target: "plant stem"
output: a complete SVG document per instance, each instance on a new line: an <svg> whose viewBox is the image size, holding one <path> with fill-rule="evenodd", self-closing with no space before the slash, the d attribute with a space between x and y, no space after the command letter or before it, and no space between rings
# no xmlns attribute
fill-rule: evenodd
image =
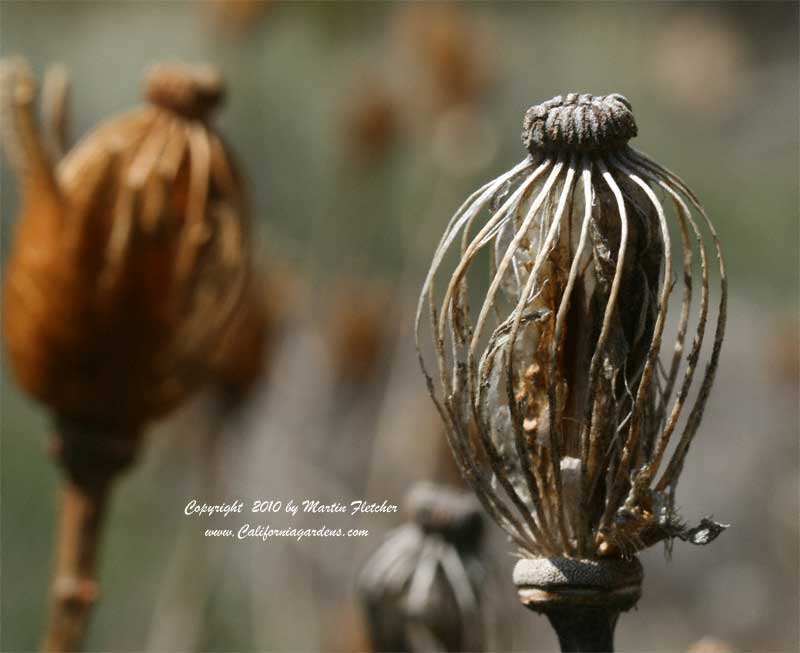
<svg viewBox="0 0 800 653"><path fill-rule="evenodd" d="M109 492L110 483L88 486L83 486L66 477L60 492L60 518L56 543L55 567L51 591L51 608L50 617L42 647L42 651L76 651L80 649L88 624L92 609L98 595L97 572L98 551Z"/></svg>
<svg viewBox="0 0 800 653"><path fill-rule="evenodd" d="M56 415L56 434L53 453L63 472L63 484L60 491L60 513L55 552L55 565L52 582L50 615L42 645L43 652L79 651L82 644L94 604L98 596L97 570L98 554L106 510L113 480L133 463L140 442L141 428L126 428Z"/></svg>
<svg viewBox="0 0 800 653"><path fill-rule="evenodd" d="M550 610L546 614L558 637L562 652L566 653L589 652L610 652L614 651L613 638L619 612L603 608L576 608Z"/></svg>

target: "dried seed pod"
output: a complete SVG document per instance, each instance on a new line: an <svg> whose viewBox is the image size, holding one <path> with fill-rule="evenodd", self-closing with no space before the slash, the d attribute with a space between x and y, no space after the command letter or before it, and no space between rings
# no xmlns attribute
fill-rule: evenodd
<svg viewBox="0 0 800 653"><path fill-rule="evenodd" d="M241 184L225 145L208 123L209 114L224 95L220 77L213 70L173 64L156 66L145 83L148 104L100 125L64 155L66 76L51 77L47 105L52 123L44 136L34 118L35 83L25 63L15 59L1 65L5 142L22 187L22 208L5 277L4 300L4 339L19 385L53 411L57 428L57 455L67 475L63 484L50 617L43 644L43 650L76 650L80 646L97 593L97 552L112 479L134 459L144 426L174 407L209 377L211 353L239 302L247 279L248 259Z"/></svg>
<svg viewBox="0 0 800 653"><path fill-rule="evenodd" d="M488 644L484 598L481 593L486 575L477 558L482 532L482 519L479 506L470 495L429 483L420 483L412 488L407 500L411 521L391 532L363 568L359 578L359 590L365 607L374 651L483 650Z"/></svg>
<svg viewBox="0 0 800 653"><path fill-rule="evenodd" d="M5 282L5 341L19 384L64 419L93 425L109 433L137 433L144 424L170 410L206 378L206 359L242 295L247 268L242 189L228 150L207 119L224 94L220 76L211 69L170 64L153 67L146 80L147 104L97 127L55 165L50 160L34 116L35 84L24 64L11 61L4 66L3 85L8 94L6 127L11 157L20 175L23 203Z"/></svg>
<svg viewBox="0 0 800 653"><path fill-rule="evenodd" d="M420 352L420 360L433 397L447 427L449 441L458 464L487 510L528 558L577 557L592 560L630 555L661 540L677 537L700 544L714 538L724 527L705 519L697 529L686 529L674 513L674 490L690 444L698 428L717 366L726 318L726 275L716 233L694 193L675 175L627 145L637 129L630 104L622 95L595 96L571 94L531 107L524 117L523 140L530 156L472 194L452 218L438 246L421 293L416 321L418 347L422 320L428 320L439 369L434 377ZM721 287L719 310L707 367L696 373L709 318L711 257L705 244L709 236L717 257ZM680 250L682 286L674 345L665 365L659 360L676 272L673 250ZM656 191L671 202L680 242L673 244L668 213ZM476 313L470 309L468 283L485 290ZM701 282L699 301L693 304L693 275L698 253ZM489 281L474 269L488 252ZM436 283L448 261L454 265L437 295ZM683 430L667 451L682 417ZM686 343L690 324L694 324L694 337Z"/></svg>

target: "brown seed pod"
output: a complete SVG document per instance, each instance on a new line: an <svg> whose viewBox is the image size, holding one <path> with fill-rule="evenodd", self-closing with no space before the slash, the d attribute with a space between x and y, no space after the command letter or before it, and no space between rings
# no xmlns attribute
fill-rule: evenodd
<svg viewBox="0 0 800 653"><path fill-rule="evenodd" d="M637 130L629 102L621 95L596 96L571 93L531 107L525 115L523 140L530 157L474 193L454 216L436 252L418 304L417 333L425 315L431 328L439 371L435 400L447 425L456 459L491 513L527 556L579 555L583 556L630 555L660 540L677 537L701 544L694 529L686 529L673 510L674 490L690 444L698 428L718 363L726 316L726 277L717 235L695 195L675 175L627 145ZM708 364L703 374L695 374L709 318L711 261L706 240L717 252L721 299ZM674 281L673 250L680 250L683 290L678 301L679 319L672 351L659 361ZM489 287L477 313L470 305L467 287L483 283L475 264L482 249L489 249ZM433 285L455 242L461 243L454 269L446 281L439 306ZM694 338L687 344L692 305L693 257L700 254L701 286L694 316ZM671 199L681 241L673 243L666 210L655 190ZM683 430L670 457L668 446L685 413ZM474 236L471 231L486 207L491 215ZM700 377L696 397L689 396L695 377ZM436 387L426 371L432 392Z"/></svg>
<svg viewBox="0 0 800 653"><path fill-rule="evenodd" d="M147 422L169 411L205 380L209 348L215 344L240 299L247 271L247 244L241 183L225 143L208 123L209 113L224 95L220 77L213 70L176 64L160 65L151 69L146 84L147 103L94 129L56 165L47 156L42 135L34 117L35 84L26 66L17 60L4 65L3 86L8 95L6 129L10 155L22 185L22 207L5 279L5 342L18 382L59 416L113 433L139 431Z"/></svg>
<svg viewBox="0 0 800 653"><path fill-rule="evenodd" d="M274 279L266 280L254 271L251 275L242 301L211 354L210 364L213 371L215 384L229 407L237 405L248 393L261 376L268 373L271 356L284 316L286 298L281 296L284 291Z"/></svg>
<svg viewBox="0 0 800 653"><path fill-rule="evenodd" d="M210 376L210 354L240 302L249 267L241 183L224 143L208 123L209 113L222 98L222 81L211 69L172 64L154 67L146 83L147 104L97 127L63 157L66 75L55 75L55 93L45 93L52 126L44 135L34 119L35 83L25 63L15 59L1 65L6 149L21 181L22 205L4 284L4 337L12 368L21 386L53 411L57 428L56 456L67 474L62 489L54 575L51 591L52 608L42 649L60 651L79 649L97 593L97 553L112 479L134 459L143 427L175 406Z"/></svg>
<svg viewBox="0 0 800 653"><path fill-rule="evenodd" d="M461 470L488 511L520 549L518 588L525 604L548 613L568 650L608 650L619 610L632 608L642 579L635 566L617 564L657 542L676 538L696 544L708 544L726 527L707 518L688 529L675 512L675 490L716 374L726 321L727 281L718 235L698 199L680 178L627 144L638 132L629 101L622 96L569 93L529 108L523 123L523 142L530 156L473 193L453 216L437 248L418 303L416 325L418 347L423 322L429 327L437 370L431 373L420 348L420 360L430 391L447 428L449 442ZM608 588L603 575L612 567L630 572L620 587ZM562 583L549 580L550 562L572 560ZM719 276L719 301L714 324L711 318L711 274ZM587 592L600 599L608 610L584 604ZM678 308L674 336L667 327L667 314ZM708 363L702 371L699 360L702 346L708 347ZM694 288L695 264L700 270L699 294ZM588 625L577 640L572 638L582 621ZM478 263L487 261L489 275Z"/></svg>

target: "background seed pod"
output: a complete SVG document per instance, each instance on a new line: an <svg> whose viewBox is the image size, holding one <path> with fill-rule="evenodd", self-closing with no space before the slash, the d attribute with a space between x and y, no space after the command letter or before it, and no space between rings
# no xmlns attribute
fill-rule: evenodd
<svg viewBox="0 0 800 653"><path fill-rule="evenodd" d="M50 160L34 117L35 86L23 62L6 62L2 81L7 95L7 137L23 190L23 205L4 282L5 341L16 376L23 387L61 416L118 430L133 430L170 410L207 378L209 353L240 300L245 285L248 255L241 182L227 147L208 121L209 113L224 95L221 80L213 70L174 64L157 66L149 72L146 86L147 104L92 129L57 165Z"/></svg>
<svg viewBox="0 0 800 653"><path fill-rule="evenodd" d="M484 595L485 571L478 558L483 525L479 506L468 494L422 481L413 487L406 500L411 521L389 534L364 567L358 580L374 651L482 650L489 645L492 620L490 597Z"/></svg>

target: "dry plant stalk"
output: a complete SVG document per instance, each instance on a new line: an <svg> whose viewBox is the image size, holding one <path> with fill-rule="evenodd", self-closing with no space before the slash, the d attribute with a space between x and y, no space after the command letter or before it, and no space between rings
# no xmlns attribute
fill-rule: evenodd
<svg viewBox="0 0 800 653"><path fill-rule="evenodd" d="M479 505L470 494L422 481L413 487L407 498L410 521L391 532L365 565L359 577L359 590L365 609L374 651L482 651L487 643L486 618L482 597L485 572L478 559L483 526Z"/></svg>
<svg viewBox="0 0 800 653"><path fill-rule="evenodd" d="M97 592L96 565L103 516L112 480L133 461L145 426L174 408L210 376L210 353L240 302L247 281L248 259L241 184L225 145L207 121L210 113L223 97L220 75L210 69L165 63L152 69L146 81L147 104L101 124L64 156L66 75L48 75L45 96L50 121L43 133L34 116L36 85L24 61L4 61L2 73L5 143L22 188L22 206L4 282L5 343L17 382L52 412L57 429L56 455L65 473L50 620L43 646L46 650L75 650L79 648Z"/></svg>
<svg viewBox="0 0 800 653"><path fill-rule="evenodd" d="M566 650L610 650L615 617L639 600L642 571L634 553L660 541L678 538L703 545L725 528L705 518L697 528L687 529L674 510L675 488L714 379L726 320L726 275L717 235L698 199L677 176L627 144L638 133L629 102L621 95L598 96L571 94L531 107L524 118L523 141L530 155L513 168L475 191L453 216L437 248L420 297L416 318L417 345L423 320L427 322L436 354L437 372L431 373L421 349L420 360L431 394L447 427L449 443L460 468L486 509L517 545L522 558L514 574L522 602L548 614ZM702 374L697 372L700 349L708 330L712 260L705 243L710 235L719 270L721 295L708 364ZM679 270L681 281L677 333L665 366L659 358L670 300ZM468 282L484 291L486 281L475 263L488 261L490 278L477 312L470 310ZM669 213L658 194L672 204L680 239L672 242ZM697 255L700 274L699 302L692 303ZM673 262L674 249L679 253L680 269ZM687 343L690 323L695 331Z"/></svg>

